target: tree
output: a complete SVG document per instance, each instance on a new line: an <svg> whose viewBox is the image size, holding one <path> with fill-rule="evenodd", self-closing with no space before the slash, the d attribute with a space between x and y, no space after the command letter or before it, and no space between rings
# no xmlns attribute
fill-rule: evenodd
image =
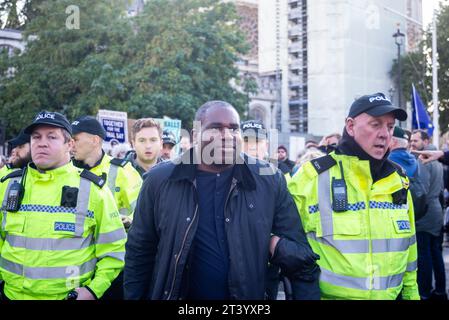
<svg viewBox="0 0 449 320"><path fill-rule="evenodd" d="M96 114L99 108L126 111L130 117L159 117L166 116L181 119L186 127L191 127L195 110L206 101L213 99L227 100L242 112L249 101L247 90L254 90L251 80L237 84L242 90L231 86L231 79L238 79L235 63L248 48L236 24L236 14L234 6L217 0L147 0L144 12L133 18L126 16L124 1L98 0L94 1L86 0L44 0L30 12L39 12L25 26L25 37L36 36L36 40L28 41L26 53L9 59L0 54L0 101L1 115L14 133L29 122L34 114L43 109L62 112L72 119L81 114ZM80 29L66 28L66 20L71 17L65 11L69 5L78 5L80 14ZM14 77L6 77L6 65L14 68Z"/></svg>
<svg viewBox="0 0 449 320"><path fill-rule="evenodd" d="M81 113L91 113L95 112L99 102L103 97L96 93L95 83L104 76L108 65L122 65L124 57L120 55L120 47L127 42L127 33L131 32L129 21L123 18L124 8L119 5L120 1L91 1L85 0L75 1L61 0L59 1L42 1L38 7L40 14L26 24L24 35L28 40L27 49L22 55L17 55L8 60L8 65L14 69L14 76L8 77L4 73L0 81L3 87L0 93L0 99L1 113L10 127L8 132L16 132L22 127L31 121L33 115L40 110L45 109L63 112L70 118ZM66 22L70 15L66 13L66 9L75 3L80 11L80 30L68 28ZM120 94L120 89L110 86L108 94L112 96ZM29 36L38 37L34 40L30 40ZM111 82L115 79L107 79ZM0 62L0 66L5 64Z"/></svg>
<svg viewBox="0 0 449 320"><path fill-rule="evenodd" d="M432 35L430 28L425 33L424 39L421 45L421 49L417 52L410 53L402 57L404 63L402 76L403 82L403 95L409 102L411 99L411 84L414 83L427 106L432 107ZM439 66L438 81L439 85L440 115L440 122L441 134L449 129L449 41L449 6L442 4L437 16L437 36L438 46ZM397 75L397 62L395 59L390 75L396 79Z"/></svg>
<svg viewBox="0 0 449 320"><path fill-rule="evenodd" d="M165 115L181 119L186 127L190 127L196 109L206 101L214 99L226 100L232 104L242 113L249 101L247 91L254 92L253 80L236 83L243 88L243 93L230 85L230 79L240 79L235 64L240 56L249 49L236 23L238 17L233 4L226 4L216 0L152 0L147 2L144 12L135 19L136 36L128 43L134 59L131 66L132 71L128 86L134 88L129 107L128 112L135 117L152 115L156 116Z"/></svg>
<svg viewBox="0 0 449 320"><path fill-rule="evenodd" d="M18 29L22 29L27 21L27 18L25 14L26 8L31 8L31 0L0 0L0 28ZM39 0L33 0L33 7L35 2L39 2Z"/></svg>

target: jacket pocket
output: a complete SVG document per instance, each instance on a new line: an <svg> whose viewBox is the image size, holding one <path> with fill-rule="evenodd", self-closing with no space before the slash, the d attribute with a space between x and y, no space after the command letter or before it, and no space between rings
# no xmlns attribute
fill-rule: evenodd
<svg viewBox="0 0 449 320"><path fill-rule="evenodd" d="M7 232L11 234L18 234L23 233L25 224L25 217L22 215L15 213L7 213L6 218L6 223L4 229Z"/></svg>
<svg viewBox="0 0 449 320"><path fill-rule="evenodd" d="M317 227L317 236L322 237L334 235L340 235L355 236L361 234L361 218L348 215L345 215L345 213L333 214L332 219L327 219L319 221L319 225Z"/></svg>

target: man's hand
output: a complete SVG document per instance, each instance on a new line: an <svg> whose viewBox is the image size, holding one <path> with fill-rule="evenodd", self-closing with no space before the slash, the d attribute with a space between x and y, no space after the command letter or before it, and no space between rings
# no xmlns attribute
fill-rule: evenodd
<svg viewBox="0 0 449 320"><path fill-rule="evenodd" d="M443 151L413 151L412 149L411 153L418 155L419 155L419 159L425 164L430 162L435 161L445 156Z"/></svg>
<svg viewBox="0 0 449 320"><path fill-rule="evenodd" d="M129 228L132 223L132 219L128 216L123 215L119 215L121 216L121 220L125 228Z"/></svg>
<svg viewBox="0 0 449 320"><path fill-rule="evenodd" d="M274 235L274 236L271 237L269 249L271 256L273 256L275 249L280 239L279 237Z"/></svg>
<svg viewBox="0 0 449 320"><path fill-rule="evenodd" d="M96 299L88 289L82 287L80 288L76 288L75 290L78 294L78 296L76 300L96 300Z"/></svg>

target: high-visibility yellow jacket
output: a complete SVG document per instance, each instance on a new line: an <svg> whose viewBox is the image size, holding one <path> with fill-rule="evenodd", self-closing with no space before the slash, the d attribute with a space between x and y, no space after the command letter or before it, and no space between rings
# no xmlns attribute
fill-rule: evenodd
<svg viewBox="0 0 449 320"><path fill-rule="evenodd" d="M100 164L89 170L93 173L100 176L105 172L107 176L107 186L111 191L114 196L117 206L121 215L128 216L132 218L141 186L142 186L142 179L140 175L127 160L113 159L105 153Z"/></svg>
<svg viewBox="0 0 449 320"><path fill-rule="evenodd" d="M311 246L315 253L320 255L319 265L321 269L320 286L323 299L372 299L385 300L396 299L402 290L402 299L419 299L418 289L416 281L417 259L417 252L413 206L408 186L408 179L402 176L396 171L373 183L369 162L353 157L332 153L330 156L338 163L327 170L322 170L323 160L318 159L304 165L291 180L288 186L296 204ZM332 207L331 181L333 177L341 180L340 160L343 166L349 204L346 212L333 212ZM405 204L395 204L392 195L402 191Z"/></svg>
<svg viewBox="0 0 449 320"><path fill-rule="evenodd" d="M124 262L126 235L114 200L107 187L101 188L90 179L86 179L84 173L94 176L90 173L74 167L71 162L62 167L42 173L29 164L24 177L24 195L18 212L1 211L0 264L0 274L5 283L4 292L9 299L64 299L71 290L77 287L87 286L98 298L102 296L123 268ZM61 204L63 190L65 186L78 188L78 195L73 198L70 207ZM3 199L2 208L4 208L7 190L15 181L20 183L21 177L15 177L7 180L0 184L0 199Z"/></svg>

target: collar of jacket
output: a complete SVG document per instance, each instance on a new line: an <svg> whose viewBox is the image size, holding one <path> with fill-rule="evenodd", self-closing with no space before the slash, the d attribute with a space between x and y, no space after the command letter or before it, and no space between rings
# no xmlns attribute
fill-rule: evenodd
<svg viewBox="0 0 449 320"><path fill-rule="evenodd" d="M131 164L134 168L140 175L142 177L146 172L147 171L138 164L136 159L137 155L135 151L136 150L131 150L129 151L128 151L124 158L125 159L131 163Z"/></svg>
<svg viewBox="0 0 449 320"><path fill-rule="evenodd" d="M73 158L72 161L75 166L82 169L90 170L100 165L102 162L105 156L105 154L104 150L102 150L102 154L100 158L92 167L87 164L86 165L83 161L77 160Z"/></svg>
<svg viewBox="0 0 449 320"><path fill-rule="evenodd" d="M37 180L46 181L48 181L53 180L74 172L78 172L78 170L80 170L73 166L72 162L68 162L68 163L60 167L53 169L45 171L42 171L37 168L34 163L30 163L29 166L29 170L27 170L27 174L29 174L34 178Z"/></svg>
<svg viewBox="0 0 449 320"><path fill-rule="evenodd" d="M356 141L347 132L345 127L343 134L343 136L335 152L339 154L356 157L361 160L369 161L370 165L371 176L373 180L373 183L387 177L396 171L396 169L388 160L389 155L389 151L384 155L383 159L379 160L372 157L364 151Z"/></svg>
<svg viewBox="0 0 449 320"><path fill-rule="evenodd" d="M191 148L179 157L173 160L175 167L172 173L169 178L169 180L176 181L187 180L191 182L195 180L196 176L197 166L198 163L196 155L195 148ZM234 164L233 177L242 188L248 190L256 190L256 183L254 177L249 168L247 163L247 159L244 154L240 154L238 158L237 164Z"/></svg>

